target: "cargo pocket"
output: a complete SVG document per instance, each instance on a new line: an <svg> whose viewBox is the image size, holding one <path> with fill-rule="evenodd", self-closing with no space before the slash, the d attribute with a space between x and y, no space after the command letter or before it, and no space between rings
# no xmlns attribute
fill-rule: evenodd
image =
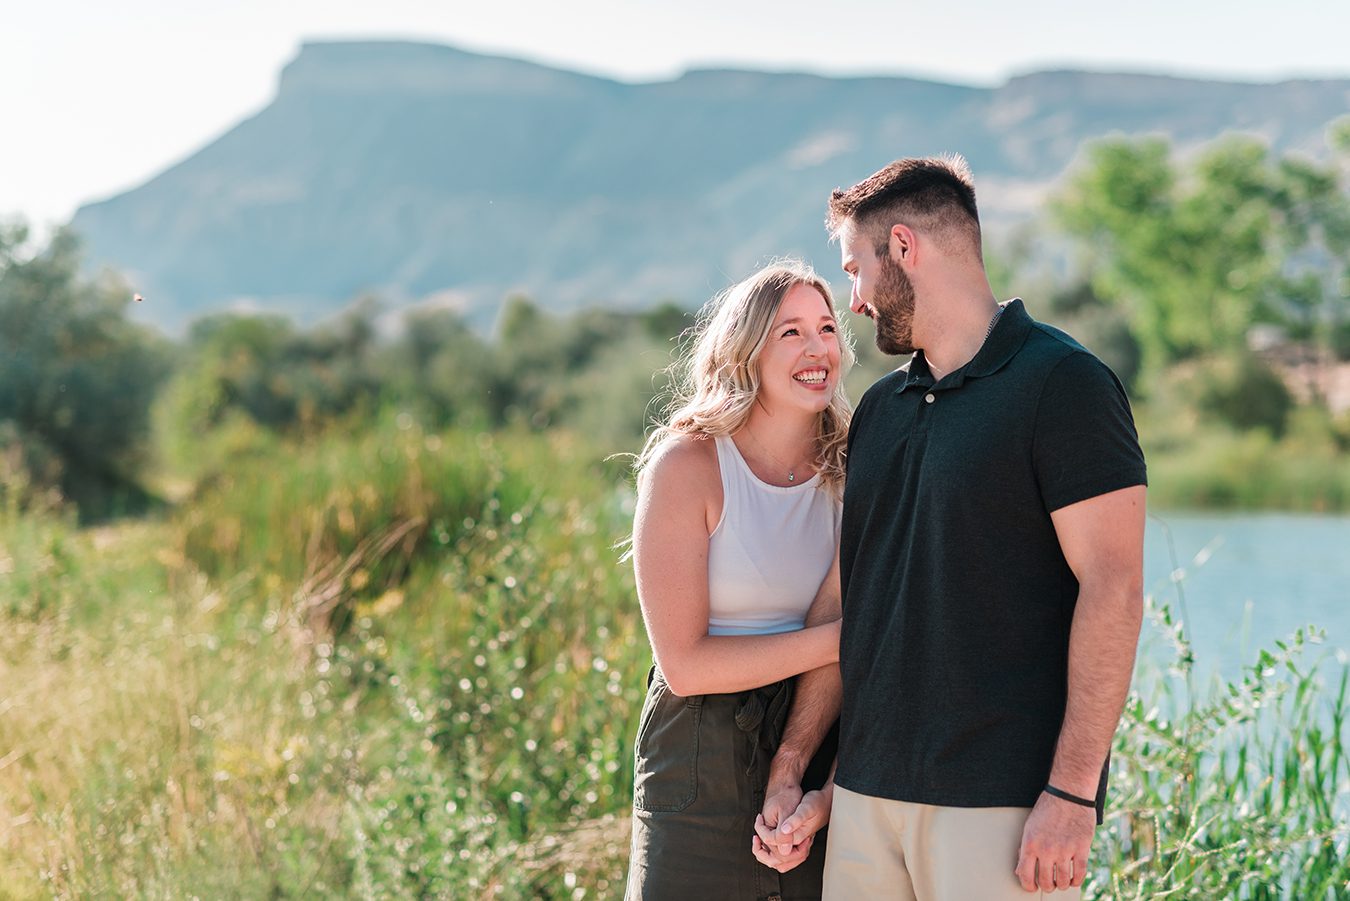
<svg viewBox="0 0 1350 901"><path fill-rule="evenodd" d="M702 713L702 696L685 698L674 695L664 681L658 676L651 681L642 712L635 751L634 805L637 809L648 812L673 812L683 810L693 803L697 794L699 731Z"/></svg>

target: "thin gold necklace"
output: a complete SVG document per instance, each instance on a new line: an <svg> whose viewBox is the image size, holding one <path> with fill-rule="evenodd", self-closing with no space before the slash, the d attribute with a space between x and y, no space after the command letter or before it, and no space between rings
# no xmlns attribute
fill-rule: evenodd
<svg viewBox="0 0 1350 901"><path fill-rule="evenodd" d="M795 483L795 467L789 467L784 465L778 457L772 453L762 444L747 426L743 431L763 454L769 458L778 468L787 470L787 478L790 483Z"/></svg>

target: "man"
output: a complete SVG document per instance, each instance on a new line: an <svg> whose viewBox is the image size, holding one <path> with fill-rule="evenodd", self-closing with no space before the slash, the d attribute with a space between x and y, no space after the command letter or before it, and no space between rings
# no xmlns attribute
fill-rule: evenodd
<svg viewBox="0 0 1350 901"><path fill-rule="evenodd" d="M1145 467L1124 390L1109 369L1068 335L1032 320L1019 299L999 305L985 275L974 190L964 159L901 159L830 199L828 224L852 283L851 309L874 320L878 348L913 359L872 386L858 405L851 428L841 541L843 627L838 675L827 668L803 676L782 746L775 758L754 853L780 869L795 864L802 842L829 819L825 898L999 899L1065 890L1075 897L1086 874L1094 828L1101 820L1111 739L1128 689L1141 619ZM801 796L798 775L838 708L841 745L831 809L829 793Z"/></svg>

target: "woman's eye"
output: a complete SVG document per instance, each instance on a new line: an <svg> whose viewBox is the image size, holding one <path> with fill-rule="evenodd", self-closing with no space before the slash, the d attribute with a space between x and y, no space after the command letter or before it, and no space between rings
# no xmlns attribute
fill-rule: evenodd
<svg viewBox="0 0 1350 901"><path fill-rule="evenodd" d="M836 325L832 324L828 324L823 327L823 331L833 333L837 331Z"/></svg>
<svg viewBox="0 0 1350 901"><path fill-rule="evenodd" d="M796 327L787 329L783 334L782 337L786 337L800 334Z"/></svg>

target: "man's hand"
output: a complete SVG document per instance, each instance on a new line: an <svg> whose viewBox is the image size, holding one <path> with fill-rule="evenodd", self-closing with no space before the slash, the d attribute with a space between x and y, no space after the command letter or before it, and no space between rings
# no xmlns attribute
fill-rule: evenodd
<svg viewBox="0 0 1350 901"><path fill-rule="evenodd" d="M1029 892L1049 892L1081 886L1087 874L1088 859L1096 821L1095 811L1085 807L1042 793L1027 820L1024 830L1015 873L1024 889Z"/></svg>
<svg viewBox="0 0 1350 901"><path fill-rule="evenodd" d="M804 796L798 782L771 782L766 788L766 797L762 812L756 818L755 827L757 836L779 854L785 856L790 853L793 842L790 835L779 836L777 830L780 824L795 813Z"/></svg>

